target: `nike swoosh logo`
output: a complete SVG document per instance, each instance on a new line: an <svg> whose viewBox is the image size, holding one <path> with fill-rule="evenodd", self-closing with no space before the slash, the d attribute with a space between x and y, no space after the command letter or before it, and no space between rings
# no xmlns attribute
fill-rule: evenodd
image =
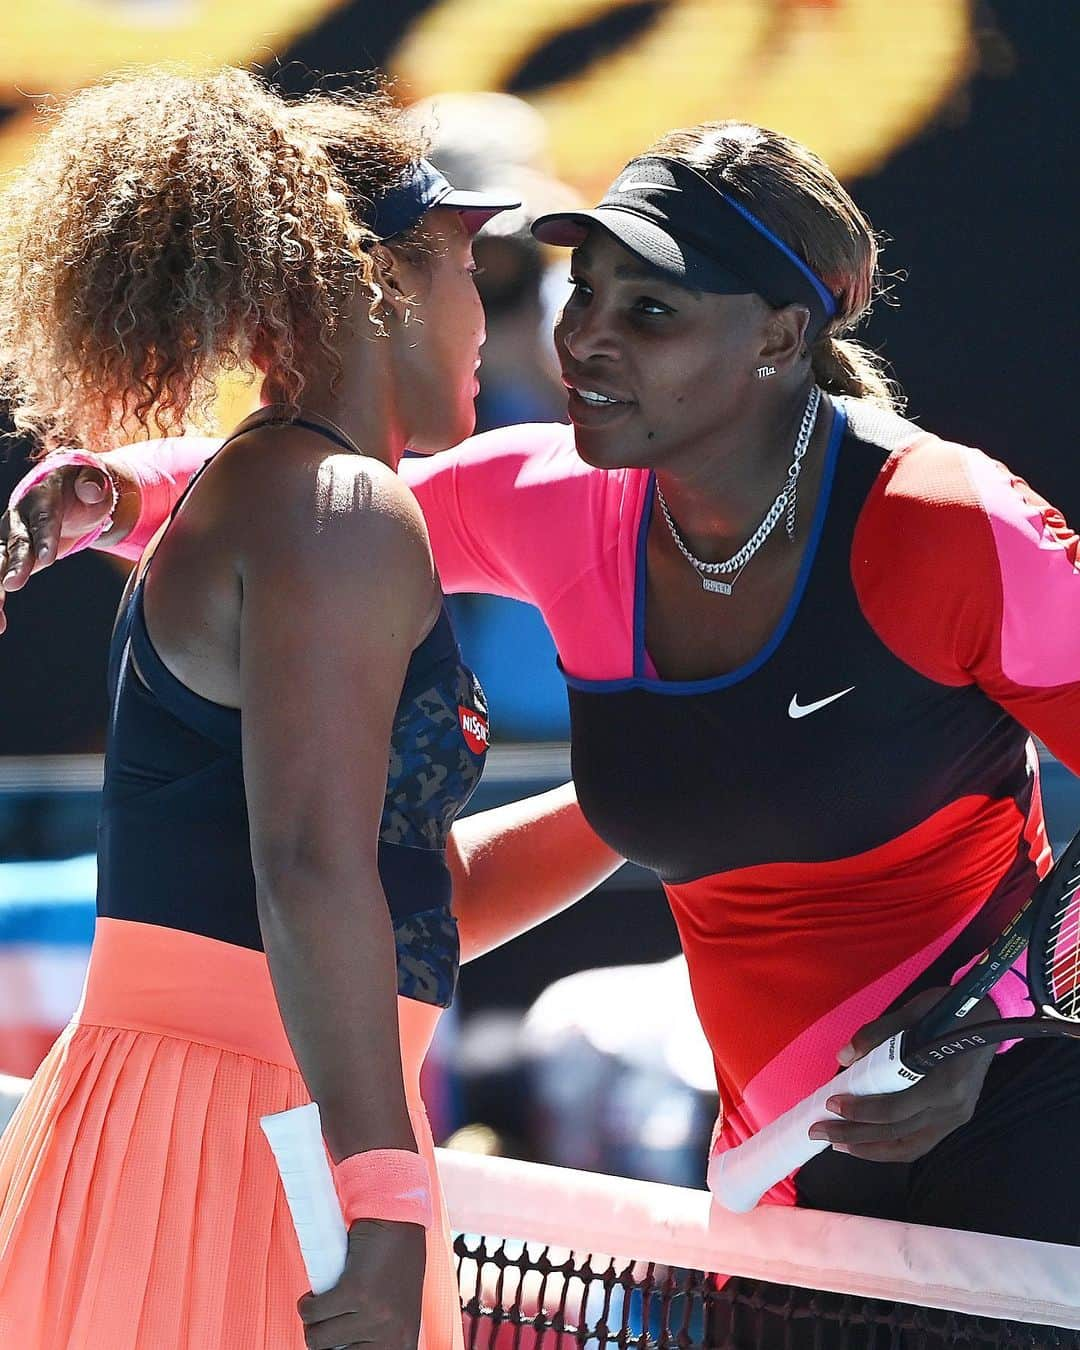
<svg viewBox="0 0 1080 1350"><path fill-rule="evenodd" d="M852 686L824 698L808 704L801 705L798 700L798 695L793 695L788 708L788 716L793 719L803 718L821 709L852 692L856 686Z"/></svg>
<svg viewBox="0 0 1080 1350"><path fill-rule="evenodd" d="M683 190L676 186L667 185L641 180L627 180L617 184L615 188L616 192L625 192L635 190L649 190L673 192L679 192Z"/></svg>

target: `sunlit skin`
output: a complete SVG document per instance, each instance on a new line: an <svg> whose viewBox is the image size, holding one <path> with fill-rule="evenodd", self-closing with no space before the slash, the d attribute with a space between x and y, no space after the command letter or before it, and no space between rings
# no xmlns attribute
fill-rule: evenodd
<svg viewBox="0 0 1080 1350"><path fill-rule="evenodd" d="M418 263L397 259L397 275L402 296L398 302L401 322L390 333L399 406L406 408L410 419L409 450L427 454L450 448L471 434L475 427L475 400L481 347L485 340L485 316L474 278L476 267L472 253L472 239L459 212L435 207L423 221L431 252ZM402 301L408 313L400 313Z"/></svg>

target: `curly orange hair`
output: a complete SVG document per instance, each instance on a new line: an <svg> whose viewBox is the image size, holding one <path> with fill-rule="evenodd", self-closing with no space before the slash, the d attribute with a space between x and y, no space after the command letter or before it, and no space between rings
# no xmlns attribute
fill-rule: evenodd
<svg viewBox="0 0 1080 1350"><path fill-rule="evenodd" d="M230 67L205 76L159 71L123 75L81 92L58 110L37 151L0 198L0 392L10 403L16 427L49 448L67 442L102 451L122 440L174 433L207 423L221 373L250 368L254 350L273 375L276 395L295 407L315 360L340 369L333 341L342 314L365 292L373 319L380 299L373 236L361 223L365 206L398 180L424 150L418 135L383 90L287 102L251 73Z"/></svg>

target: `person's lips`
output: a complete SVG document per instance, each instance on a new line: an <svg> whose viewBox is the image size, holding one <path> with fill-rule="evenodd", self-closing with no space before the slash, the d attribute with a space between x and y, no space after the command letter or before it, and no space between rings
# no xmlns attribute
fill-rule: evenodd
<svg viewBox="0 0 1080 1350"><path fill-rule="evenodd" d="M563 382L568 391L568 412L575 425L586 427L602 427L622 418L635 406L634 401L623 392L590 378L564 375Z"/></svg>
<svg viewBox="0 0 1080 1350"><path fill-rule="evenodd" d="M568 376L563 374L563 383L570 393L586 402L595 406L628 405L634 401L625 393L615 390L603 383L584 377Z"/></svg>

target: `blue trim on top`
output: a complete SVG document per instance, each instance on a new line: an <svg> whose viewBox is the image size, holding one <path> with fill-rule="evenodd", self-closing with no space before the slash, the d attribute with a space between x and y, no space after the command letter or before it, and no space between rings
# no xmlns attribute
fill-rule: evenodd
<svg viewBox="0 0 1080 1350"><path fill-rule="evenodd" d="M645 501L638 528L638 537L635 553L633 625L633 675L635 679L646 679L646 656L644 644L647 564L647 541L654 508L656 487L655 473L649 472Z"/></svg>
<svg viewBox="0 0 1080 1350"><path fill-rule="evenodd" d="M724 675L699 680L667 681L644 676L645 662L645 614L646 572L644 547L652 512L653 491L649 495L639 527L635 580L633 658L634 675L630 678L603 680L579 679L562 670L567 686L591 693L611 693L638 690L671 695L706 693L732 686L750 677L770 659L786 636L804 595L818 550L829 506L840 444L847 429L846 412L835 400L829 400L833 410L833 422L826 451L826 460L811 532L792 594L781 618L768 641L751 661Z"/></svg>
<svg viewBox="0 0 1080 1350"><path fill-rule="evenodd" d="M794 264L812 285L822 302L829 317L835 316L837 305L836 300L813 270L786 244L745 207L726 193L720 192L719 195L758 232Z"/></svg>

